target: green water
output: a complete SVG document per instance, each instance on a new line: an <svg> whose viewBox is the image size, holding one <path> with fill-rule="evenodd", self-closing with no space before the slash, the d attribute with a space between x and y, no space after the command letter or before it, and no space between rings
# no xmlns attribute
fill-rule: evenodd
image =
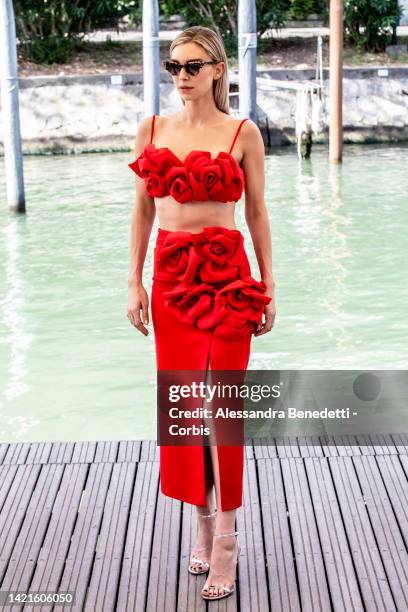
<svg viewBox="0 0 408 612"><path fill-rule="evenodd" d="M154 334L144 337L131 326L126 318L129 228L134 196L134 179L127 166L132 153L24 157L27 215L17 216L6 209L3 158L0 167L0 389L0 441L139 439L156 438ZM273 237L273 264L276 283L277 316L274 331L261 338L254 338L249 369L398 369L408 367L408 325L406 318L408 291L406 256L408 209L408 148L380 146L346 147L342 166L329 165L326 148L314 148L312 161L298 162L293 147L266 156L266 197ZM237 225L244 233L254 275L258 276L241 203L237 210ZM145 269L145 285L150 290L154 228Z"/></svg>

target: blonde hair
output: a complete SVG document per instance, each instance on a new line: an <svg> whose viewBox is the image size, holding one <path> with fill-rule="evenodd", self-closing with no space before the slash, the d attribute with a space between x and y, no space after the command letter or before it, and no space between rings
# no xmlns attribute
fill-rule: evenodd
<svg viewBox="0 0 408 612"><path fill-rule="evenodd" d="M215 103L218 109L227 114L230 114L229 107L229 87L228 64L225 48L221 37L213 30L207 27L206 26L192 26L182 31L172 42L169 49L170 54L176 46L190 42L198 44L210 55L211 59L224 62L224 70L221 77L213 80L213 93Z"/></svg>

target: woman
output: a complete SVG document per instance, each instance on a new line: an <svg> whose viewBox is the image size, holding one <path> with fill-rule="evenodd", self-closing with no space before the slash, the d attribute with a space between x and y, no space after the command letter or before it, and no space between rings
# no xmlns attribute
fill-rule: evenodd
<svg viewBox="0 0 408 612"><path fill-rule="evenodd" d="M128 314L131 323L144 335L148 335L149 311L148 296L142 281L142 271L154 218L158 213L159 227L155 249L151 309L158 371L209 370L246 370L252 335L259 336L269 332L273 326L275 315L272 249L268 217L264 201L264 145L259 129L251 120L236 120L229 114L227 57L220 37L210 28L195 26L181 32L170 46L170 58L164 62L182 99L183 109L168 116L147 117L138 127L135 146L136 160L128 165L136 174L136 201L132 219ZM242 504L243 444L206 446L202 443L182 446L171 444L160 446L161 490L166 495L196 505L198 514L198 534L188 570L194 574L209 573L201 595L206 599L219 599L234 592L239 548L235 528L235 511ZM245 188L245 216L253 242L262 281L257 281L252 277L241 234L235 227L234 209ZM217 511L214 509L213 490L215 486Z"/></svg>

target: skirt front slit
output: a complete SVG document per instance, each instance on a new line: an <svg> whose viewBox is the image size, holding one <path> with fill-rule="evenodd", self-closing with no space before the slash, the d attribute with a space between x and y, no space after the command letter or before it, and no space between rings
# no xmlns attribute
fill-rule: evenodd
<svg viewBox="0 0 408 612"><path fill-rule="evenodd" d="M159 229L154 252L154 270L151 297L151 309L156 351L157 371L171 371L246 370L249 359L252 334L265 302L264 288L251 277L248 259L243 246L243 236L239 231L218 227L204 228L204 233L175 232ZM160 479L162 494L195 505L205 506L207 489L204 446L199 444L189 446L160 444ZM221 511L239 508L242 503L244 456L243 444L225 445L217 444L220 485ZM241 289L244 296L244 302L235 302ZM248 307L245 301L247 295L256 302Z"/></svg>

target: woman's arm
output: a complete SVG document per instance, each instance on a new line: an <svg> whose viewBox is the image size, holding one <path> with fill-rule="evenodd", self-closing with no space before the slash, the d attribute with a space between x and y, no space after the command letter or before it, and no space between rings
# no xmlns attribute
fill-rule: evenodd
<svg viewBox="0 0 408 612"><path fill-rule="evenodd" d="M130 237L130 266L128 280L128 314L130 322L142 333L148 336L148 331L144 324L149 324L148 296L143 284L143 268L151 232L155 216L155 208L154 201L147 193L143 179L136 175L136 195L134 208L132 214ZM143 120L139 125L136 136L134 152L137 158L148 142L151 125L151 117Z"/></svg>
<svg viewBox="0 0 408 612"><path fill-rule="evenodd" d="M267 289L266 294L272 297L271 302L265 306L265 322L254 335L258 336L270 331L273 326L276 314L275 293L275 283L272 268L272 240L268 213L265 205L264 194L265 175L264 170L264 145L261 133L257 125L249 119L242 128L243 136L243 147L244 151L242 165L245 175L245 217L252 238L260 272L261 278L265 283Z"/></svg>

